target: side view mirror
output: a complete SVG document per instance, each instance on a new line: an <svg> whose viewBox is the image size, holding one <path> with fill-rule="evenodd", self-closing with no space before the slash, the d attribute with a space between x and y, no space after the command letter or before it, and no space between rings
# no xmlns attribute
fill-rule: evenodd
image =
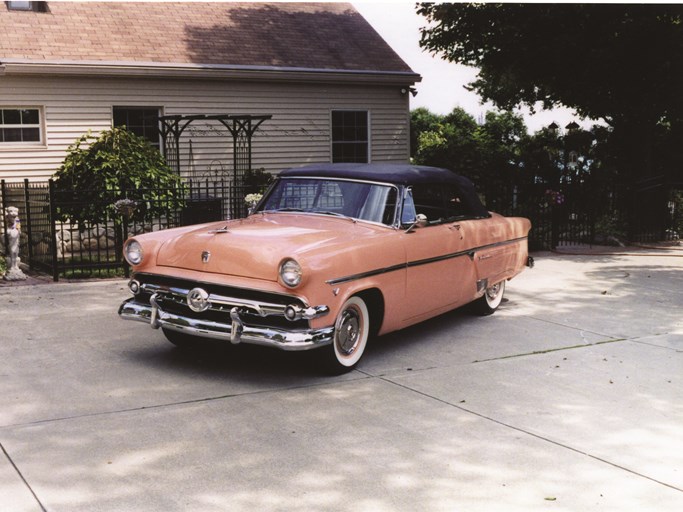
<svg viewBox="0 0 683 512"><path fill-rule="evenodd" d="M409 233L413 231L414 229L419 227L420 228L424 227L428 224L428 220L426 215L422 214L417 214L415 220L409 226L405 231L405 233Z"/></svg>

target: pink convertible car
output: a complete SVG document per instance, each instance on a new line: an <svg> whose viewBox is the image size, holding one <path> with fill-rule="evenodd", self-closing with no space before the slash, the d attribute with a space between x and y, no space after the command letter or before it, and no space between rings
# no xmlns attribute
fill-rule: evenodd
<svg viewBox="0 0 683 512"><path fill-rule="evenodd" d="M480 201L471 182L446 169L396 164L319 164L282 171L250 216L242 219L179 228L136 236L125 242L124 255L134 270L129 286L134 296L120 306L119 315L125 319L142 321L163 332L170 342L180 346L193 346L199 337L269 346L291 351L317 349L329 370L340 373L356 367L371 337L407 327L471 302L480 314L491 314L501 304L506 282L531 264L526 243L531 222L523 218L507 218L488 211Z"/></svg>

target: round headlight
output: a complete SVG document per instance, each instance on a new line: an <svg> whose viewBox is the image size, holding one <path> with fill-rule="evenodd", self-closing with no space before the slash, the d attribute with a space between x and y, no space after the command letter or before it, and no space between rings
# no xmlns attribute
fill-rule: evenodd
<svg viewBox="0 0 683 512"><path fill-rule="evenodd" d="M290 287L294 287L298 286L301 282L302 278L302 269L298 262L292 259L287 260L283 261L280 267L280 277L282 281L286 286Z"/></svg>
<svg viewBox="0 0 683 512"><path fill-rule="evenodd" d="M124 255L129 264L133 265L137 265L141 263L143 259L143 250L141 244L135 240L130 240L126 245L124 249Z"/></svg>

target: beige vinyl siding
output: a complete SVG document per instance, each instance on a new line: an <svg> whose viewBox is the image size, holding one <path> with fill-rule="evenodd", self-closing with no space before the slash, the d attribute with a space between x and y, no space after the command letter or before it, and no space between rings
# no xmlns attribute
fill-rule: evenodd
<svg viewBox="0 0 683 512"><path fill-rule="evenodd" d="M373 162L387 161L404 162L408 160L409 128L408 98L397 86L335 85L296 83L270 83L227 81L59 77L26 77L5 75L0 78L0 105L38 105L44 110L45 146L20 149L0 147L0 178L10 180L49 178L60 167L68 147L90 129L95 133L112 126L112 106L161 106L164 114L232 114L273 115L272 119L264 122L253 137L252 167L276 172L286 167L316 162L329 162L331 157L330 114L333 109L354 109L370 111L370 157ZM181 162L183 175L189 172L189 141L192 140L193 164L196 174L205 175L222 168L225 173L232 170L232 138L224 127L216 122L193 122L181 138Z"/></svg>

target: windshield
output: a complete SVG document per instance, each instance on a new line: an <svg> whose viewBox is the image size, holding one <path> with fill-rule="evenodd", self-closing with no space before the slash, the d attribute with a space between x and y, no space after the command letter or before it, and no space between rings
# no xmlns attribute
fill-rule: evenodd
<svg viewBox="0 0 683 512"><path fill-rule="evenodd" d="M394 224L397 199L397 190L394 186L362 182L319 178L283 178L276 183L257 211L291 211L343 216L351 218L390 225Z"/></svg>

